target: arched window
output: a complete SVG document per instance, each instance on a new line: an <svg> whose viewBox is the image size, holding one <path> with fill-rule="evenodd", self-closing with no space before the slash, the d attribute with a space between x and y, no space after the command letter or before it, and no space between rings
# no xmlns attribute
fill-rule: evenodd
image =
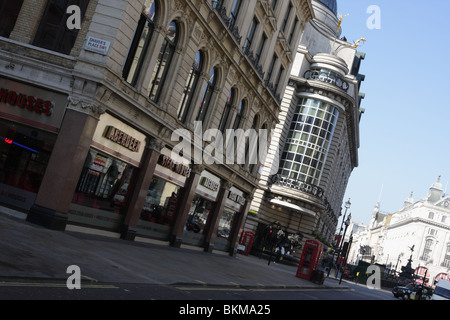
<svg viewBox="0 0 450 320"><path fill-rule="evenodd" d="M203 93L201 102L200 107L196 121L204 121L206 116L207 111L211 102L212 96L215 89L216 84L217 80L216 81L217 75L217 68L214 67L211 72L210 75L207 85Z"/></svg>
<svg viewBox="0 0 450 320"><path fill-rule="evenodd" d="M244 163L241 163L241 167L245 168L245 164L248 163L250 164L255 157L254 148L255 150L255 143L257 143L255 140L255 136L254 139L249 138L247 143L245 145L245 151L244 156L245 154L245 159ZM256 129L259 121L259 116L255 114L250 132L256 133ZM251 164L249 168L252 167Z"/></svg>
<svg viewBox="0 0 450 320"><path fill-rule="evenodd" d="M226 127L230 113L231 113L232 106L234 101L235 91L235 89L231 89L229 92L227 99L222 115L219 126L219 130L223 133L226 128Z"/></svg>
<svg viewBox="0 0 450 320"><path fill-rule="evenodd" d="M233 126L234 131L235 130L239 128L240 128L244 112L245 112L246 101L244 100L242 100L239 105Z"/></svg>
<svg viewBox="0 0 450 320"><path fill-rule="evenodd" d="M266 145L261 145L260 142L260 132L258 132L258 138L254 147L254 151L256 154L256 158L254 154L253 159L253 160L249 167L249 172L252 173L253 173L256 167L263 159L259 159L260 155L264 154L259 149L263 147L266 148L268 148L267 143L264 144ZM267 130L267 125L268 124L264 123L260 130Z"/></svg>
<svg viewBox="0 0 450 320"><path fill-rule="evenodd" d="M123 78L129 83L134 86L141 71L143 61L145 57L149 44L152 37L158 12L158 8L153 0L146 0L145 9L142 13L130 48L128 54L122 73Z"/></svg>
<svg viewBox="0 0 450 320"><path fill-rule="evenodd" d="M152 101L157 102L159 99L161 91L169 69L170 67L172 58L176 48L178 35L178 30L176 22L172 21L169 26L169 28L158 56L158 59L153 72L149 87L149 96Z"/></svg>
<svg viewBox="0 0 450 320"><path fill-rule="evenodd" d="M193 93L195 90L199 81L203 64L203 54L201 51L197 51L191 70L189 74L183 94L183 98L181 99L180 104L178 108L178 119L183 122L185 122L193 97Z"/></svg>

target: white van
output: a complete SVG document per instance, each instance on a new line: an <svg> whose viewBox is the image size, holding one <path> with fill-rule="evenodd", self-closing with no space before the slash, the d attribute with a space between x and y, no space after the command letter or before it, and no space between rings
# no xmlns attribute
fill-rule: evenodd
<svg viewBox="0 0 450 320"><path fill-rule="evenodd" d="M441 279L437 284L435 288L434 292L431 298L433 300L450 300L450 281L445 280Z"/></svg>

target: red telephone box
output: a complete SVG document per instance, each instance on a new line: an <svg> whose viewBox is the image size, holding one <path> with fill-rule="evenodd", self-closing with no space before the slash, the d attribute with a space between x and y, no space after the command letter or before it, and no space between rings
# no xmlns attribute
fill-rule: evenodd
<svg viewBox="0 0 450 320"><path fill-rule="evenodd" d="M246 231L242 233L239 243L238 250L239 254L240 253L248 256L251 248L255 233L250 231Z"/></svg>
<svg viewBox="0 0 450 320"><path fill-rule="evenodd" d="M302 278L309 280L311 279L312 272L317 269L322 254L323 248L323 244L316 240L307 240L304 247L297 272L296 276Z"/></svg>

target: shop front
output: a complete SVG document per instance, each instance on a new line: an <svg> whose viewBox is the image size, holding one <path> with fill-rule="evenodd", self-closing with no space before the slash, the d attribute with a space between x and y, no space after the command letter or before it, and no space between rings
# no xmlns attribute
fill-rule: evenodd
<svg viewBox="0 0 450 320"><path fill-rule="evenodd" d="M205 242L205 237L211 224L209 220L211 218L218 195L220 187L220 178L205 170L201 174L192 203L190 207L183 234L183 243L196 246L203 246Z"/></svg>
<svg viewBox="0 0 450 320"><path fill-rule="evenodd" d="M243 192L234 187L231 187L225 202L225 206L220 218L217 230L217 234L216 238L214 242L214 248L221 251L229 251L230 247L230 238L234 231L233 228L240 228L237 225L236 220L239 214L243 209L246 203Z"/></svg>
<svg viewBox="0 0 450 320"><path fill-rule="evenodd" d="M94 134L92 143L87 156L75 191L68 211L68 223L94 227L107 230L119 231L126 213L135 180L140 167L146 144L146 136L142 133L109 114L105 113L101 116Z"/></svg>
<svg viewBox="0 0 450 320"><path fill-rule="evenodd" d="M175 218L180 190L184 187L191 170L187 161L181 157L171 154L170 149L164 148L159 156L151 182L146 193L145 201L137 226L137 235L165 241L169 239L170 232L174 222Z"/></svg>
<svg viewBox="0 0 450 320"><path fill-rule="evenodd" d="M15 208L27 212L34 203L42 181L63 119L67 102L67 95L58 93L8 79L0 78L0 204Z"/></svg>

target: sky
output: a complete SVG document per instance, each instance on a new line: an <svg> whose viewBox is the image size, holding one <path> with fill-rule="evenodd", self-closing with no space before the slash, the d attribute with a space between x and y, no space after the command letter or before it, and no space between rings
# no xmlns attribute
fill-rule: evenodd
<svg viewBox="0 0 450 320"><path fill-rule="evenodd" d="M343 18L341 37L345 36L348 42L352 43L362 37L368 40L357 49L367 54L359 73L366 75L360 91L366 94L361 106L365 110L360 123L360 143L358 167L352 172L343 202L350 198L351 206L347 213L351 212L353 222L369 223L375 205L379 202L381 211L385 213L393 213L402 208L404 200L414 191L413 198L417 201L427 196L430 186L437 181L439 174L444 188L450 194L450 130L448 125L450 121L450 100L445 98L450 92L450 0L411 1L407 0L338 0L338 13L347 16ZM379 7L380 19L379 27L373 23L374 11L366 12L371 5ZM370 29L367 24L368 19L375 28Z"/></svg>

